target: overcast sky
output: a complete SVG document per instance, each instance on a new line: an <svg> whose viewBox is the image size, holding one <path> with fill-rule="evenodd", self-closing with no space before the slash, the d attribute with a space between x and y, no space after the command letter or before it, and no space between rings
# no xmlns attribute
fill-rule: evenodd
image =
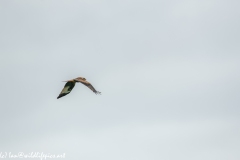
<svg viewBox="0 0 240 160"><path fill-rule="evenodd" d="M75 0L0 0L0 71L1 75L0 136L0 152L26 153L33 152L41 152L53 154L59 154L66 153L66 160L240 160L240 72L240 20L240 1L232 0ZM63 80L68 80L79 76L85 77L102 95L96 95L82 84L77 84L70 94L56 100L64 85Z"/></svg>

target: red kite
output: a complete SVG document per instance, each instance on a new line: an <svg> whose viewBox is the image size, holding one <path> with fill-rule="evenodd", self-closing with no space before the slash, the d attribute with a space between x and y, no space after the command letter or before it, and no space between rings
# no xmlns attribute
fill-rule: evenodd
<svg viewBox="0 0 240 160"><path fill-rule="evenodd" d="M71 80L65 81L63 82L67 82L61 92L57 98L58 99L70 93L71 91L74 87L76 82L79 82L83 84L93 91L95 94L100 94L102 93L96 90L95 89L87 80L86 82L86 79L82 77L79 77Z"/></svg>

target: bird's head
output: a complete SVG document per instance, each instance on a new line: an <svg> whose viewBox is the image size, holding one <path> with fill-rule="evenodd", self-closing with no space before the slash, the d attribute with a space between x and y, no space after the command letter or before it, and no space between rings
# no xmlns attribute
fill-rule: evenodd
<svg viewBox="0 0 240 160"><path fill-rule="evenodd" d="M61 81L64 82L69 82L74 80L67 80L65 81Z"/></svg>

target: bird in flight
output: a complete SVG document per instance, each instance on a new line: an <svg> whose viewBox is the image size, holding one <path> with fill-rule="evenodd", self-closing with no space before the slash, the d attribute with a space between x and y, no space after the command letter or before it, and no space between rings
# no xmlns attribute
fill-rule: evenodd
<svg viewBox="0 0 240 160"><path fill-rule="evenodd" d="M102 93L96 90L95 89L87 80L86 82L86 78L82 77L79 77L71 80L65 81L63 82L67 82L61 92L57 98L58 99L70 93L71 91L74 87L76 82L79 82L83 84L93 91L96 94L100 94Z"/></svg>

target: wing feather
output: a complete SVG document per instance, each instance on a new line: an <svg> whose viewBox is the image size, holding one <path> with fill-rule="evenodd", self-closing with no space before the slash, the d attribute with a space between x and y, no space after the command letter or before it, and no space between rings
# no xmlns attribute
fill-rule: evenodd
<svg viewBox="0 0 240 160"><path fill-rule="evenodd" d="M75 86L75 82L67 82L61 92L57 98L58 99L70 93L71 91L74 87Z"/></svg>
<svg viewBox="0 0 240 160"><path fill-rule="evenodd" d="M74 80L77 82L79 82L83 84L93 91L95 94L100 94L102 93L98 91L90 84L92 83L87 82L89 81L84 80L81 78L75 78Z"/></svg>

